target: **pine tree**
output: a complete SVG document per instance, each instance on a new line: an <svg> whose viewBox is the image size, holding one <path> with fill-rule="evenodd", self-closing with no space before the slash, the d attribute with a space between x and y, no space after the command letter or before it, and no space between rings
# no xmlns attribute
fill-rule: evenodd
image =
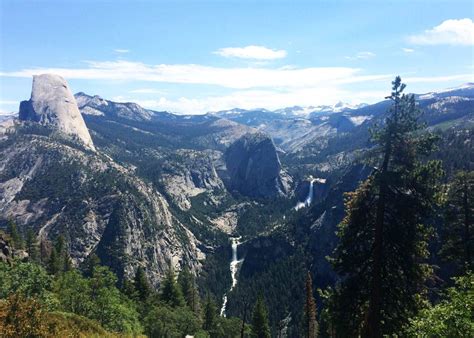
<svg viewBox="0 0 474 338"><path fill-rule="evenodd" d="M317 337L318 333L318 325L316 317L317 315L316 303L313 294L313 287L311 275L308 270L305 286L306 295L306 299L304 309L304 325L303 332L305 333L305 337L309 338L313 338Z"/></svg>
<svg viewBox="0 0 474 338"><path fill-rule="evenodd" d="M87 257L85 262L84 265L84 273L86 277L92 277L94 269L102 264L99 257L94 252Z"/></svg>
<svg viewBox="0 0 474 338"><path fill-rule="evenodd" d="M63 272L67 272L72 270L73 268L73 264L70 256L68 252L64 252L63 255Z"/></svg>
<svg viewBox="0 0 474 338"><path fill-rule="evenodd" d="M425 263L428 254L427 242L431 229L423 224L429 215L436 200L437 182L442 172L440 163L435 161L421 162L419 157L427 155L433 150L435 138L429 133L421 133L418 121L420 113L416 106L414 95L403 95L404 86L399 76L392 82L393 90L389 98L393 102L384 124L373 133L373 139L376 145L372 160L380 164L369 177L354 193L348 194L346 204L346 215L339 227L338 234L340 241L335 251L333 261L335 269L341 276L341 282L335 290L332 301L335 313L331 314L338 334L344 336L363 335L369 337L380 337L386 334L396 334L419 309L426 289L425 282L432 269Z"/></svg>
<svg viewBox="0 0 474 338"><path fill-rule="evenodd" d="M166 273L165 277L162 283L161 290L160 299L169 305L173 307L178 307L184 305L184 299L180 289L176 281L176 277L172 266Z"/></svg>
<svg viewBox="0 0 474 338"><path fill-rule="evenodd" d="M30 228L29 228L26 235L26 249L28 253L30 261L37 261L39 257L38 246L38 245L34 231Z"/></svg>
<svg viewBox="0 0 474 338"><path fill-rule="evenodd" d="M474 172L461 171L457 173L453 180L449 185L447 196L445 218L445 225L443 231L443 245L441 251L442 256L447 260L455 264L458 273L462 274L469 270L474 270L473 258L474 252L474 240L473 236L474 228Z"/></svg>
<svg viewBox="0 0 474 338"><path fill-rule="evenodd" d="M140 298L139 297L138 293L135 287L135 283L132 281L128 279L124 279L122 283L121 290L127 297L134 300L138 300Z"/></svg>
<svg viewBox="0 0 474 338"><path fill-rule="evenodd" d="M207 331L213 336L213 332L215 331L217 323L217 307L215 303L208 294L204 307L203 320L203 329Z"/></svg>
<svg viewBox="0 0 474 338"><path fill-rule="evenodd" d="M48 263L48 272L51 274L56 274L60 272L61 270L61 264L60 257L59 257L55 248L54 247L51 251Z"/></svg>
<svg viewBox="0 0 474 338"><path fill-rule="evenodd" d="M142 267L138 267L135 274L134 281L134 286L139 298L141 301L145 301L149 296L151 291L151 288L148 282L148 280L144 270Z"/></svg>
<svg viewBox="0 0 474 338"><path fill-rule="evenodd" d="M45 265L49 265L49 261L51 253L52 250L49 242L43 238L40 238L39 244L39 248L40 262Z"/></svg>
<svg viewBox="0 0 474 338"><path fill-rule="evenodd" d="M7 232L10 236L12 241L13 247L16 249L22 249L23 247L23 239L21 234L18 229L18 228L15 222L10 218L8 221L7 228Z"/></svg>
<svg viewBox="0 0 474 338"><path fill-rule="evenodd" d="M256 302L253 313L252 320L252 336L258 338L266 338L271 337L267 308L262 295L259 295Z"/></svg>
<svg viewBox="0 0 474 338"><path fill-rule="evenodd" d="M57 254L60 256L64 253L65 249L65 239L63 235L59 235L56 239L54 246L54 248Z"/></svg>
<svg viewBox="0 0 474 338"><path fill-rule="evenodd" d="M194 313L199 313L199 296L194 277L186 265L181 271L178 276L178 283L180 286L186 303L189 307Z"/></svg>
<svg viewBox="0 0 474 338"><path fill-rule="evenodd" d="M48 264L48 269L51 274L55 274L72 270L72 263L70 259L69 255L66 249L65 239L63 235L59 235L56 239L55 243L51 251Z"/></svg>

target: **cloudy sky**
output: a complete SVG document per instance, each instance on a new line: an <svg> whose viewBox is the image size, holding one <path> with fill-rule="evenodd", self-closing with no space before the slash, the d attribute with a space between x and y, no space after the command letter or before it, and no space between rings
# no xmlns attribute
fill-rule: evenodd
<svg viewBox="0 0 474 338"><path fill-rule="evenodd" d="M391 79L399 73L411 92L420 93L457 86L467 82L474 82L474 10L472 1L334 1L180 1L42 1L0 0L0 112L17 111L20 100L29 99L32 75L49 72L59 74L66 78L74 92L81 91L117 101L132 101L152 109L194 114L237 107L274 109L289 106L331 104L341 101L354 103L379 101L388 93Z"/></svg>

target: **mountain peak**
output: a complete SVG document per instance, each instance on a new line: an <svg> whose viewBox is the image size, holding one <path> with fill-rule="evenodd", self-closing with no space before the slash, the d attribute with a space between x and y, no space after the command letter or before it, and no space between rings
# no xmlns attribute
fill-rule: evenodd
<svg viewBox="0 0 474 338"><path fill-rule="evenodd" d="M33 75L33 80L32 91L30 100L20 102L19 119L25 121L34 121L44 125L52 126L64 133L78 138L90 149L95 150L93 143L88 130L78 108L77 103L69 88L67 83L61 76L52 74Z"/></svg>

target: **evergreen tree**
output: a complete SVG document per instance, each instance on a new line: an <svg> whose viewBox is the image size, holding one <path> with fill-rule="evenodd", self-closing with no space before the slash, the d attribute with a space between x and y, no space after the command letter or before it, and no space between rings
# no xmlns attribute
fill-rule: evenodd
<svg viewBox="0 0 474 338"><path fill-rule="evenodd" d="M306 295L306 299L304 309L304 325L303 332L305 333L305 337L309 338L313 338L317 337L318 331L318 325L316 317L317 315L316 303L313 294L313 287L311 275L308 270L305 286Z"/></svg>
<svg viewBox="0 0 474 338"><path fill-rule="evenodd" d="M23 239L21 234L19 231L17 226L15 222L10 218L8 221L7 228L7 232L10 236L12 241L13 247L16 249L22 249L23 247Z"/></svg>
<svg viewBox="0 0 474 338"><path fill-rule="evenodd" d="M211 333L211 336L213 336L213 332L215 331L217 323L217 307L215 303L211 298L208 294L204 307L203 329Z"/></svg>
<svg viewBox="0 0 474 338"><path fill-rule="evenodd" d="M199 313L199 296L194 277L186 265L179 274L178 277L178 283L180 286L186 303L189 307L194 313Z"/></svg>
<svg viewBox="0 0 474 338"><path fill-rule="evenodd" d="M138 292L137 291L135 287L135 283L132 281L128 279L124 279L120 290L129 298L134 300L138 300L139 298Z"/></svg>
<svg viewBox="0 0 474 338"><path fill-rule="evenodd" d="M61 256L64 253L65 249L65 239L63 235L59 235L56 239L54 246L54 248L57 254Z"/></svg>
<svg viewBox="0 0 474 338"><path fill-rule="evenodd" d="M68 252L64 252L63 255L63 271L66 272L71 271L73 268L73 266L71 258Z"/></svg>
<svg viewBox="0 0 474 338"><path fill-rule="evenodd" d="M87 257L84 266L84 272L85 276L90 277L93 275L93 272L95 268L101 265L100 258L96 255L98 254L93 253Z"/></svg>
<svg viewBox="0 0 474 338"><path fill-rule="evenodd" d="M42 238L40 238L39 244L39 248L40 262L44 264L45 266L48 265L49 265L49 261L51 253L51 249L50 244L49 242Z"/></svg>
<svg viewBox="0 0 474 338"><path fill-rule="evenodd" d="M262 295L259 295L256 302L253 313L252 320L252 336L258 338L266 338L271 337L267 308Z"/></svg>
<svg viewBox="0 0 474 338"><path fill-rule="evenodd" d="M63 235L59 235L56 239L55 243L51 251L51 252L48 264L48 269L51 274L55 274L72 270L72 263L68 253L66 247L65 239Z"/></svg>
<svg viewBox="0 0 474 338"><path fill-rule="evenodd" d="M38 245L34 231L30 228L29 228L26 235L26 249L28 253L30 261L37 261L39 257L38 246Z"/></svg>
<svg viewBox="0 0 474 338"><path fill-rule="evenodd" d="M379 163L372 174L354 193L348 194L346 205L346 215L339 227L338 235L341 239L334 253L333 265L342 278L333 295L334 312L332 315L338 335L349 336L363 335L369 337L380 337L386 334L396 334L419 309L426 289L425 282L432 269L425 262L428 255L427 242L431 229L423 224L429 216L436 199L437 181L442 172L440 163L435 161L421 162L419 158L430 153L434 146L435 138L429 133L421 133L418 121L420 113L416 106L414 96L402 94L405 87L398 76L393 83L393 90L389 98L393 102L384 124L373 133L373 139L376 144L373 160Z"/></svg>
<svg viewBox="0 0 474 338"><path fill-rule="evenodd" d="M445 224L443 231L443 244L441 254L446 260L451 261L456 265L458 272L463 273L469 270L473 271L474 240L473 236L474 228L474 172L470 172L460 171L455 177L449 186L447 194Z"/></svg>
<svg viewBox="0 0 474 338"><path fill-rule="evenodd" d="M183 296L179 287L177 283L174 271L172 267L166 272L165 278L162 283L161 290L160 299L169 305L173 307L184 306L184 301Z"/></svg>
<svg viewBox="0 0 474 338"><path fill-rule="evenodd" d="M148 282L148 280L144 270L142 267L138 267L135 274L134 281L134 286L137 293L138 297L141 301L145 301L149 296L151 291L151 288Z"/></svg>
<svg viewBox="0 0 474 338"><path fill-rule="evenodd" d="M55 248L54 247L51 251L48 263L48 272L51 274L56 274L60 272L61 270L61 264L60 257L59 257Z"/></svg>

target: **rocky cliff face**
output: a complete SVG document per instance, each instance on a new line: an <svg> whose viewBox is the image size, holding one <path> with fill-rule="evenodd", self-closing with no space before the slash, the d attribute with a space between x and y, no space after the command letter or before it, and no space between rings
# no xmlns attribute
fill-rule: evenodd
<svg viewBox="0 0 474 338"><path fill-rule="evenodd" d="M165 198L149 184L135 176L132 170L119 165L108 157L98 153L92 154L47 136L28 133L27 126L18 125L14 133L0 139L0 226L4 226L9 218L13 218L21 229L33 228L41 241L53 241L60 233L66 237L70 254L75 265L79 265L92 253L97 253L103 263L111 266L120 277L132 277L138 265L144 267L152 283L158 284L167 269L172 266L177 269L186 264L196 273L199 269L201 260L205 257L199 248L201 244L188 229L173 215ZM8 137L14 137L15 142L10 142Z"/></svg>
<svg viewBox="0 0 474 338"><path fill-rule="evenodd" d="M164 162L162 167L163 171L160 180L166 192L182 210L189 210L192 205L190 199L205 192L217 194L225 189L224 185L216 171L214 162L221 156L219 152L210 150L199 152L187 149L180 149L175 151L175 157Z"/></svg>
<svg viewBox="0 0 474 338"><path fill-rule="evenodd" d="M33 80L32 91L30 100L20 102L19 119L25 121L34 121L46 126L50 126L55 128L61 132L79 139L88 148L95 150L91 137L84 121L80 113L75 99L70 90L66 81L61 76L50 74L44 74L40 75L34 75Z"/></svg>
<svg viewBox="0 0 474 338"><path fill-rule="evenodd" d="M268 198L269 197L284 196L289 190L285 181L282 177L282 171L280 161L274 144L270 137L262 133L255 133L253 134L246 134L232 144L227 150L225 154L225 160L229 177L229 183L230 187L247 196Z"/></svg>

